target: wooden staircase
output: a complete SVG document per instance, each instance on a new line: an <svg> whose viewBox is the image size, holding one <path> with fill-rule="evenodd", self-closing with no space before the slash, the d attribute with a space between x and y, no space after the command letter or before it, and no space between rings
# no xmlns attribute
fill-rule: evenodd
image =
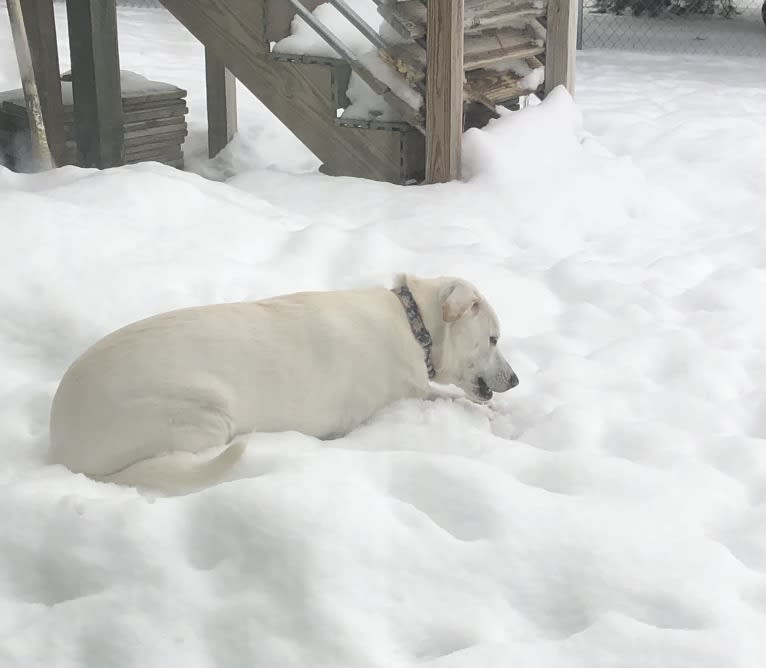
<svg viewBox="0 0 766 668"><path fill-rule="evenodd" d="M381 122L371 118L349 119L338 115L348 104L346 91L352 70L370 76L352 59L329 58L272 52L271 45L290 34L290 24L297 10L289 0L161 0L164 5L204 45L207 51L238 79L322 161L322 172L333 175L350 175L396 183L421 182L425 171L425 142L422 124L411 119L423 117L423 108L403 122ZM496 105L514 106L521 95L544 94L543 73L546 67L548 4L546 0L464 0L464 127L480 126L495 114ZM421 0L377 1L379 14L406 42L397 44L378 44L378 53L410 87L424 94L426 70L426 7ZM311 11L321 2L317 0L304 0L301 5ZM378 89L393 94L382 83ZM549 0L558 3L571 0Z"/></svg>

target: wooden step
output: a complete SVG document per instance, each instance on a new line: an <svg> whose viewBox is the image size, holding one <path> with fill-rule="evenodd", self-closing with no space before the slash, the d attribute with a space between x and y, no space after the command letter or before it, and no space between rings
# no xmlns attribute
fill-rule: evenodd
<svg viewBox="0 0 766 668"><path fill-rule="evenodd" d="M546 16L547 10L547 2L540 1L536 2L507 0L466 0L464 7L464 26L467 34L483 31L489 29L507 27L530 18ZM426 32L426 5L420 0L405 0L401 2L388 2L378 5L378 12L403 38L410 40L423 40Z"/></svg>
<svg viewBox="0 0 766 668"><path fill-rule="evenodd" d="M416 42L395 44L383 49L378 50L379 55L383 61L389 64L393 67L412 84L417 84L425 80L426 57L426 50Z"/></svg>

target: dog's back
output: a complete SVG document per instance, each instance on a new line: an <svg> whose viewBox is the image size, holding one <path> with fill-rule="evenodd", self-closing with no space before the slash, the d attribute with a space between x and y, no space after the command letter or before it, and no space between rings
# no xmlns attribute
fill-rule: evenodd
<svg viewBox="0 0 766 668"><path fill-rule="evenodd" d="M215 305L166 313L129 325L105 337L82 355L66 373L55 395L51 412L51 460L94 477L104 478L137 463L173 451L196 453L223 446L236 437L254 431L297 431L319 437L346 433L391 400L420 393L428 385L420 348L412 337L397 300L387 289L330 293L306 293L256 302Z"/></svg>

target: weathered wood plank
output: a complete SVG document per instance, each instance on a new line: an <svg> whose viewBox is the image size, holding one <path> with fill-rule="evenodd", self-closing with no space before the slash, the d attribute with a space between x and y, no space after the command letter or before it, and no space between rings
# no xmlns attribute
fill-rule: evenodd
<svg viewBox="0 0 766 668"><path fill-rule="evenodd" d="M180 154L182 150L180 143L160 143L162 144L142 145L132 146L126 149L126 156L130 156L134 157L139 155L144 157L154 155L173 155Z"/></svg>
<svg viewBox="0 0 766 668"><path fill-rule="evenodd" d="M162 144L146 146L135 146L126 148L126 157L128 156L132 157L141 156L146 157L155 155L168 156L173 156L180 155L182 151L181 145L177 143L173 144Z"/></svg>
<svg viewBox="0 0 766 668"><path fill-rule="evenodd" d="M377 5L377 11L386 22L401 36L407 40L420 40L425 36L426 28L426 6L419 0L405 0L401 2L391 1Z"/></svg>
<svg viewBox="0 0 766 668"><path fill-rule="evenodd" d="M163 5L186 26L189 31L198 39L239 78L236 73L237 68L270 51L269 42L266 37L263 0L160 0Z"/></svg>
<svg viewBox="0 0 766 668"><path fill-rule="evenodd" d="M205 53L207 114L208 126L208 151L210 159L218 154L233 138L237 130L236 80L232 74L227 70L222 62L206 48Z"/></svg>
<svg viewBox="0 0 766 668"><path fill-rule="evenodd" d="M488 106L492 106L506 102L518 97L536 92L536 89L523 85L521 76L509 71L504 72L482 69L478 69L467 74L464 90L467 99L478 101Z"/></svg>
<svg viewBox="0 0 766 668"><path fill-rule="evenodd" d="M60 80L60 68L57 49L57 40L52 0L24 0L21 4L32 60L43 117L45 124L48 144L55 163L62 164L64 152L63 107Z"/></svg>
<svg viewBox="0 0 766 668"><path fill-rule="evenodd" d="M524 30L507 28L488 34L465 35L464 70L472 70L487 66L502 60L531 57L545 52L545 47L543 41L532 37Z"/></svg>
<svg viewBox="0 0 766 668"><path fill-rule="evenodd" d="M463 44L464 36L463 13L463 0L431 0L427 7L426 127L426 183L443 182L459 178L461 157L463 96Z"/></svg>
<svg viewBox="0 0 766 668"><path fill-rule="evenodd" d="M138 133L126 136L125 142L125 146L148 145L158 143L173 143L180 144L188 133L187 127L183 126L171 129L169 128L157 128L155 132L149 133L143 130L144 134Z"/></svg>
<svg viewBox="0 0 766 668"><path fill-rule="evenodd" d="M577 0L549 0L547 20L547 33L545 63L545 93L549 92L558 85L564 85L573 96L575 81L575 61L577 30Z"/></svg>
<svg viewBox="0 0 766 668"><path fill-rule="evenodd" d="M184 105L167 110L153 110L129 112L123 114L125 132L127 133L134 129L181 123L185 122L185 114L189 109ZM16 114L3 113L4 124L9 128L16 130L25 130L29 128L27 119ZM65 116L63 125L65 138L73 136L74 128L73 116Z"/></svg>
<svg viewBox="0 0 766 668"><path fill-rule="evenodd" d="M187 125L183 117L172 117L161 119L152 119L125 124L125 137L138 136L141 134L149 134L186 129Z"/></svg>
<svg viewBox="0 0 766 668"><path fill-rule="evenodd" d="M402 43L392 45L384 49L379 49L378 53L382 60L388 63L408 80L411 84L416 84L425 80L426 58L426 51L418 43Z"/></svg>
<svg viewBox="0 0 766 668"><path fill-rule="evenodd" d="M139 151L180 149L187 133L185 130L179 132L151 137L135 138L126 141L126 153Z"/></svg>
<svg viewBox="0 0 766 668"><path fill-rule="evenodd" d="M139 143L146 143L153 142L170 137L180 141L188 134L186 123L169 125L141 127L142 128L126 130L124 137L124 146L133 145ZM70 132L65 135L64 147L70 142L74 142L74 134L69 127ZM14 132L23 132L28 134L28 127L23 128L17 128Z"/></svg>
<svg viewBox="0 0 766 668"><path fill-rule="evenodd" d="M123 126L115 0L66 0L68 22L74 104L75 130L78 149L78 164L87 167L107 168L122 164L123 158Z"/></svg>

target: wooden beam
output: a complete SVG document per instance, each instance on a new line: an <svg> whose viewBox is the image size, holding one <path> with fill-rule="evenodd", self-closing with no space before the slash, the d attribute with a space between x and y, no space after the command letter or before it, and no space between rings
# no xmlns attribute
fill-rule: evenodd
<svg viewBox="0 0 766 668"><path fill-rule="evenodd" d="M577 30L578 0L549 0L548 5L546 49L545 64L545 94L549 93L552 89L559 85L564 85L570 94L574 95L575 85L575 58L577 38Z"/></svg>
<svg viewBox="0 0 766 668"><path fill-rule="evenodd" d="M24 0L21 4L42 113L46 129L48 146L57 166L65 163L65 138L63 116L63 108L55 20L53 8L53 0Z"/></svg>
<svg viewBox="0 0 766 668"><path fill-rule="evenodd" d="M75 134L78 150L78 165L85 167L107 168L123 164L124 152L124 135L115 0L66 0L73 87Z"/></svg>
<svg viewBox="0 0 766 668"><path fill-rule="evenodd" d="M17 58L24 96L25 109L28 119L32 142L32 157L35 162L33 169L50 169L55 166L50 152L35 71L32 58L25 19L20 0L9 0L7 4L13 40Z"/></svg>
<svg viewBox="0 0 766 668"><path fill-rule="evenodd" d="M246 52L252 58L270 53L270 44L266 37L265 13L264 0L159 0L167 9L184 23L187 29L219 58L223 60L234 72L229 54Z"/></svg>
<svg viewBox="0 0 766 668"><path fill-rule="evenodd" d="M426 62L426 183L443 182L459 178L461 155L463 96L463 0L431 0L427 5Z"/></svg>
<svg viewBox="0 0 766 668"><path fill-rule="evenodd" d="M213 158L230 142L236 133L237 129L236 78L227 70L222 62L206 48L205 53L206 81L207 114L208 124L208 143L209 157Z"/></svg>

